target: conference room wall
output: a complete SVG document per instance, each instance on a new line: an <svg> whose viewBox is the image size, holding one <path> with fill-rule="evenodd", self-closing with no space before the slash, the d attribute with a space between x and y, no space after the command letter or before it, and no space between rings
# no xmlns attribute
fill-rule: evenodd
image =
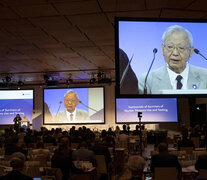
<svg viewBox="0 0 207 180"><path fill-rule="evenodd" d="M108 128L110 127L115 128L116 124L115 123L115 85L114 83L111 85L105 85L105 124L94 124L88 125L86 126L92 129L103 129ZM178 117L179 123L159 123L159 129L176 130L180 122L181 123L185 123L189 128L190 124L190 107L189 103L188 98L179 98L178 101ZM35 108L34 112L41 112L42 114L43 109L42 105L43 101L43 87L42 87L37 86L33 87L35 91L35 98L34 105L35 103ZM49 129L53 128L60 127L67 129L68 129L73 125L42 125ZM196 98L196 103L202 103L207 104L207 98L198 98L197 100ZM135 129L136 124L131 124L131 129ZM79 85L79 86L76 85L75 87L83 87L83 85ZM76 125L77 128L83 126L81 125ZM120 127L122 127L122 124L119 124Z"/></svg>
<svg viewBox="0 0 207 180"><path fill-rule="evenodd" d="M92 129L105 129L110 127L115 128L116 124L115 123L115 85L114 83L111 85L105 85L105 124L97 124L85 125L88 127ZM68 129L73 125L43 125L43 90L44 86L34 85L32 86L28 86L24 88L27 89L34 89L34 103L33 120L33 124L34 126L36 120L40 120L40 126L42 125L48 128L49 129L53 128L60 127L64 129ZM179 117L178 115L179 121L185 123L189 128L190 124L190 107L189 105L188 98L179 98L178 103L178 109ZM163 129L176 130L178 126L178 123L160 123L159 125L159 129ZM207 106L207 98L197 98L196 101L197 104L206 104ZM79 84L81 85L77 85L74 87L85 87L88 85ZM130 125L131 129L135 129L133 128L137 125L136 124ZM0 126L0 129L3 129L9 126L2 126L4 125ZM77 128L83 125L76 125ZM122 124L119 124L120 127L122 127ZM61 87L65 87L64 85Z"/></svg>
<svg viewBox="0 0 207 180"><path fill-rule="evenodd" d="M110 127L115 128L116 124L115 123L115 85L114 83L111 85L105 85L105 124L94 124L88 125L86 126L92 129L105 129ZM189 127L190 123L190 117L188 99L186 98L182 98L178 100L178 105L179 119L183 122L187 124ZM35 98L34 102L35 106L34 114L37 113L36 116L39 114L42 116L43 107L42 108L43 98L43 87L38 86L34 86ZM177 130L178 123L160 123L159 125L159 129ZM61 127L65 129L69 129L72 125L42 125L49 129L59 127ZM131 129L135 129L136 124L132 124L131 126L130 124ZM76 87L82 87L85 85L81 85L77 86L76 84ZM77 128L83 126L81 125L76 125ZM122 124L119 124L120 128L122 127ZM43 119L42 117L40 118Z"/></svg>

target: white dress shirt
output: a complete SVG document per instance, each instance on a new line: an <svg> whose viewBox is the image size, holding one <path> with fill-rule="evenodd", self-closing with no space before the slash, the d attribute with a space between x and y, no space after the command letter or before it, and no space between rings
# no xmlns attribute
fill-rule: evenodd
<svg viewBox="0 0 207 180"><path fill-rule="evenodd" d="M188 63L186 63L186 67L182 73L178 74L173 71L171 69L170 70L168 65L167 64L167 69L169 76L171 84L173 88L173 89L177 89L177 81L176 79L178 75L180 75L184 78L181 79L181 83L183 84L181 89L187 89L187 83L189 71L189 67Z"/></svg>

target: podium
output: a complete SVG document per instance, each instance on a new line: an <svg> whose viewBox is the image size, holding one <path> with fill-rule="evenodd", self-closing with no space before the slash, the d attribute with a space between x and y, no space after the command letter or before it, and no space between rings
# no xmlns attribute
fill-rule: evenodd
<svg viewBox="0 0 207 180"><path fill-rule="evenodd" d="M20 127L25 128L29 128L30 126L30 121L27 119L22 119L20 122Z"/></svg>

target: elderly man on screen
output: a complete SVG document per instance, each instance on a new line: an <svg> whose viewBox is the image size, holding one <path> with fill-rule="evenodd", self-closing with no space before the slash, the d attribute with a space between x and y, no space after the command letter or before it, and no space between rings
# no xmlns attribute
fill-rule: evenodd
<svg viewBox="0 0 207 180"><path fill-rule="evenodd" d="M161 47L162 53L166 62L166 65L155 70L149 73L147 80L146 79L146 74L142 75L139 80L139 92L149 94L162 94L162 90L166 90L171 89L175 90L198 89L207 89L207 70L203 68L197 67L189 64L188 61L192 55L194 50L193 45L193 41L192 34L186 29L178 25L174 25L167 28L162 37L162 43Z"/></svg>
<svg viewBox="0 0 207 180"><path fill-rule="evenodd" d="M62 111L58 113L57 114L55 117L57 123L70 123L81 122L83 120L89 120L89 117L88 112L84 111L86 110L77 109L76 106L77 106L79 102L78 95L75 91L70 90L66 92L64 96L64 100L65 110Z"/></svg>

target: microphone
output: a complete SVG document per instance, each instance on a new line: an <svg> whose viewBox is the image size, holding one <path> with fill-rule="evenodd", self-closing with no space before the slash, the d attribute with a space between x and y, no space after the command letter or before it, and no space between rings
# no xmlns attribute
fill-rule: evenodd
<svg viewBox="0 0 207 180"><path fill-rule="evenodd" d="M207 60L207 58L203 55L202 55L198 49L194 49L194 51L195 53L200 55L201 56L206 60Z"/></svg>
<svg viewBox="0 0 207 180"><path fill-rule="evenodd" d="M98 111L88 106L81 101L79 99L79 103L88 108L96 112L98 112Z"/></svg>
<svg viewBox="0 0 207 180"><path fill-rule="evenodd" d="M131 61L132 61L134 55L133 54L125 69L123 72L120 82L120 89L122 87L124 80L129 69Z"/></svg>
<svg viewBox="0 0 207 180"><path fill-rule="evenodd" d="M157 48L154 48L153 50L153 54L154 54L152 62L148 71L145 78L144 85L144 94L147 94L147 89L146 84L149 73L153 64L155 59L155 55L157 52L158 51Z"/></svg>
<svg viewBox="0 0 207 180"><path fill-rule="evenodd" d="M56 115L56 117L60 109L62 102L61 100L59 103L58 111L57 109Z"/></svg>

